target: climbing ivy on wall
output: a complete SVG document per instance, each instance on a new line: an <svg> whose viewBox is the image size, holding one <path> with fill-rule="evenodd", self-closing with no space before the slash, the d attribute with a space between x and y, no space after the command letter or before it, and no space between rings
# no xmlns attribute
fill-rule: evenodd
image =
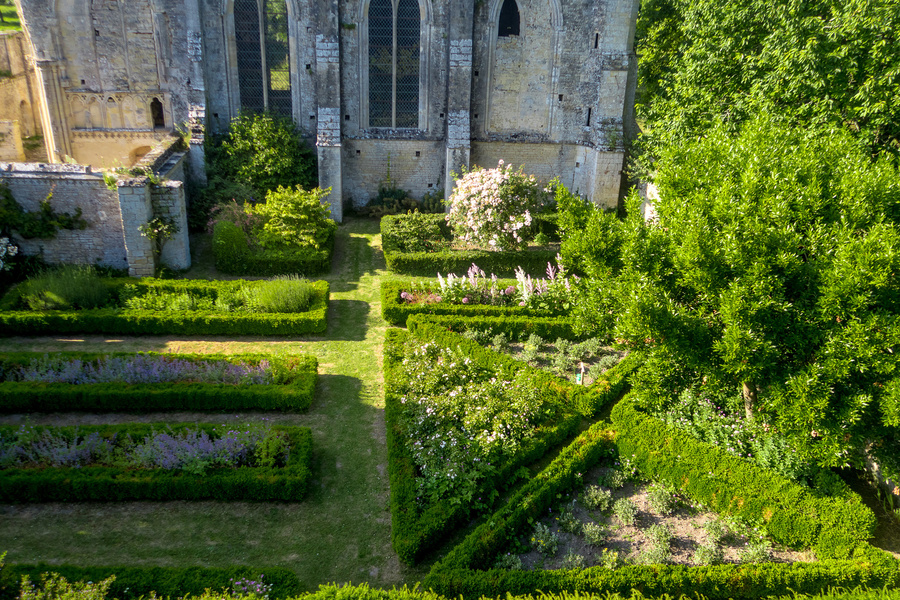
<svg viewBox="0 0 900 600"><path fill-rule="evenodd" d="M26 239L35 238L54 238L60 229L83 230L89 225L82 215L81 207L76 208L74 215L69 213L56 213L49 203L52 197L52 190L47 196L45 200L40 203L40 209L35 212L28 212L17 202L6 185L0 184L0 232L8 232L13 229Z"/></svg>

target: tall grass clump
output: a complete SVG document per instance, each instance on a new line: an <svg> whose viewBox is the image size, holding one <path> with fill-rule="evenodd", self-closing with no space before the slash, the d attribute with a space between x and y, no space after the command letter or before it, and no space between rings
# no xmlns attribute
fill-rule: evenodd
<svg viewBox="0 0 900 600"><path fill-rule="evenodd" d="M55 269L45 271L29 279L22 284L21 301L32 310L92 309L102 306L109 300L109 290L92 266L76 265L66 265Z"/></svg>
<svg viewBox="0 0 900 600"><path fill-rule="evenodd" d="M246 304L258 312L277 313L303 312L308 310L314 295L313 289L307 280L294 275L280 278L264 282L257 286L244 288L244 292Z"/></svg>

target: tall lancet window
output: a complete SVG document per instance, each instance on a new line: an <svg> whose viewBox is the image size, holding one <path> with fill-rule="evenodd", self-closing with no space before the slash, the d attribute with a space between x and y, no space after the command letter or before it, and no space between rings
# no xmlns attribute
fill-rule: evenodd
<svg viewBox="0 0 900 600"><path fill-rule="evenodd" d="M369 89L369 127L417 128L419 124L420 15L418 0L370 0L368 16Z"/></svg>
<svg viewBox="0 0 900 600"><path fill-rule="evenodd" d="M267 110L287 116L292 116L292 107L287 7L285 0L234 0L234 18L238 76L241 108L256 112Z"/></svg>
<svg viewBox="0 0 900 600"><path fill-rule="evenodd" d="M520 33L520 16L516 0L504 0L500 11L498 29L498 37L518 36Z"/></svg>

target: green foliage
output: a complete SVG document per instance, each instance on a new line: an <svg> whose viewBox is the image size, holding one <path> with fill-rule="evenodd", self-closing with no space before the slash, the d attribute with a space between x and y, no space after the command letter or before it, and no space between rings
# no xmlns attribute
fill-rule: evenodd
<svg viewBox="0 0 900 600"><path fill-rule="evenodd" d="M570 549L561 562L561 569L570 569L579 570L585 568L585 557L579 554Z"/></svg>
<svg viewBox="0 0 900 600"><path fill-rule="evenodd" d="M0 572L0 600L16 600L19 596L22 578L26 576L31 580L39 580L43 574L51 571L73 582L101 581L114 578L107 592L107 597L123 600L136 600L150 597L153 592L160 598L170 597L197 596L209 589L223 590L229 588L231 580L262 576L273 588L268 596L274 600L282 600L300 595L302 588L301 583L293 571L283 568L236 567L224 568L185 567L82 567L70 565L38 565L14 564L4 565Z"/></svg>
<svg viewBox="0 0 900 600"><path fill-rule="evenodd" d="M309 275L327 272L331 267L331 258L335 234L333 230L321 249L317 250L306 247L291 249L251 249L248 237L240 227L229 221L220 221L214 226L213 237L213 251L217 269L223 273L262 276L282 275L290 273L303 273Z"/></svg>
<svg viewBox="0 0 900 600"><path fill-rule="evenodd" d="M605 543L607 536L607 531L604 526L593 522L588 522L583 525L582 529L582 533L589 544L599 547Z"/></svg>
<svg viewBox="0 0 900 600"><path fill-rule="evenodd" d="M474 262L487 271L503 276L513 276L517 267L521 266L527 274L538 277L544 274L548 263L555 262L556 250L515 251L455 250L446 249L452 238L450 230L443 215L417 216L407 215L385 216L381 221L382 241L388 269L396 273L432 277L437 273L450 273L465 272ZM556 222L552 214L534 216L532 229L536 228L552 238L556 235ZM411 218L419 222L425 230L421 233L406 223ZM424 244L428 250L414 251L406 248L410 245ZM439 236L435 228L441 231Z"/></svg>
<svg viewBox="0 0 900 600"><path fill-rule="evenodd" d="M666 146L657 164L658 219L646 223L637 212L638 197L631 196L622 252L624 266L617 279L618 316L614 335L624 346L642 353L648 364L635 383L645 399L665 406L689 385L705 379L709 388L731 395L743 388L746 414L759 413L783 433L804 459L838 467L856 460L870 440L890 425L880 407L891 402L886 384L897 376L900 357L892 348L900 341L900 200L897 166L886 156L875 160L858 149L850 135L841 131L797 131L764 118L745 124L735 136L721 122L699 140Z"/></svg>
<svg viewBox="0 0 900 600"><path fill-rule="evenodd" d="M111 586L115 579L115 575L97 583L87 582L69 582L63 577L57 573L41 574L40 584L33 584L27 574L23 576L21 586L19 600L105 600Z"/></svg>
<svg viewBox="0 0 900 600"><path fill-rule="evenodd" d="M89 225L82 217L82 208L77 207L74 214L55 212L51 206L52 192L48 194L45 200L40 203L40 208L38 212L26 212L16 200L5 183L0 183L0 233L7 233L11 230L15 230L24 238L41 238L45 239L54 238L59 230L63 229L72 230L83 230Z"/></svg>
<svg viewBox="0 0 900 600"><path fill-rule="evenodd" d="M79 265L65 265L42 273L30 278L20 286L19 293L22 304L34 311L78 309L92 309L104 306L109 300L109 292L105 283L92 267Z"/></svg>
<svg viewBox="0 0 900 600"><path fill-rule="evenodd" d="M653 482L648 489L648 504L654 511L662 515L669 515L673 513L679 504L679 499L673 486L660 482Z"/></svg>
<svg viewBox="0 0 900 600"><path fill-rule="evenodd" d="M317 188L307 191L298 186L294 188L279 187L268 191L265 204L245 205L245 209L248 213L260 216L263 220L262 229L256 232L257 241L264 248L308 247L318 250L332 237L337 225L330 217L329 207L321 202L330 192L330 188L323 190Z"/></svg>
<svg viewBox="0 0 900 600"><path fill-rule="evenodd" d="M214 500L297 501L306 494L310 478L311 432L308 428L273 426L273 430L289 437L291 451L285 467L245 467L212 469L201 475L180 471L153 469L137 469L99 466L87 466L79 468L47 467L41 469L11 468L0 470L0 499L5 502L27 503L32 502L56 502L150 500ZM77 431L84 435L96 431L104 438L118 434L139 439L151 434L154 424L131 424L126 425L80 426ZM156 425L157 429L169 427L174 431L203 429L211 434L215 426L190 424L172 425ZM57 428L61 432L74 436L74 428ZM12 435L16 428L7 425L3 434Z"/></svg>
<svg viewBox="0 0 900 600"><path fill-rule="evenodd" d="M268 113L256 114L243 114L232 121L229 131L222 140L219 149L206 149L210 155L213 174L250 186L256 191L257 199L280 187L291 188L299 186L307 190L315 187L317 178L315 156L303 140L300 131L292 119Z"/></svg>
<svg viewBox="0 0 900 600"><path fill-rule="evenodd" d="M300 412L308 409L314 397L317 378L317 361L315 357L302 355L179 355L165 354L171 358L257 362L264 358L271 363L277 385L265 386L240 386L236 385L164 383L123 386L119 384L86 384L82 385L11 382L4 381L0 383L0 413L45 412L131 412L192 411L205 412L267 410ZM10 370L23 366L46 355L32 353L0 354L0 381ZM75 358L85 361L98 359L101 355L77 353L60 353L60 357ZM119 354L101 356L128 356Z"/></svg>
<svg viewBox="0 0 900 600"><path fill-rule="evenodd" d="M599 482L601 486L607 487L611 489L621 489L628 480L628 476L622 469L616 468L610 468L601 477Z"/></svg>
<svg viewBox="0 0 900 600"><path fill-rule="evenodd" d="M288 276L264 282L254 287L248 287L242 290L247 298L247 302L253 309L263 313L292 313L303 312L309 309L310 304L315 296L315 291L307 280L293 276Z"/></svg>
<svg viewBox="0 0 900 600"><path fill-rule="evenodd" d="M540 522L536 524L530 540L533 548L542 554L547 557L552 557L556 555L559 545L559 537L546 525Z"/></svg>
<svg viewBox="0 0 900 600"><path fill-rule="evenodd" d="M613 516L624 526L632 526L636 523L637 509L635 504L630 500L626 498L620 498L614 502L612 509Z"/></svg>
<svg viewBox="0 0 900 600"><path fill-rule="evenodd" d="M896 32L900 26L900 15L894 2L817 0L801 4L706 0L653 0L643 3L638 17L636 50L641 57L638 88L643 91L636 112L649 126L652 148L659 149L673 139L682 140L701 135L720 118L736 125L758 114L780 114L789 127L826 124L847 129L874 152L885 149L896 153L900 148L898 110L895 100L900 94Z"/></svg>
<svg viewBox="0 0 900 600"><path fill-rule="evenodd" d="M46 312L17 310L21 302L21 285L0 298L0 330L5 335L32 335L38 333L103 333L136 334L225 335L298 335L306 333L320 333L325 330L329 287L326 281L311 282L316 297L308 310L302 313L247 313L225 312L218 308L210 312L204 311L169 312L148 310L124 310L117 308L107 308ZM240 293L242 287L254 288L265 283L239 280L227 281L130 279L111 279L102 279L114 297L120 298L135 294L126 290L136 290L138 294L188 294L195 297L206 297L214 303L220 295L234 296Z"/></svg>
<svg viewBox="0 0 900 600"><path fill-rule="evenodd" d="M824 473L820 477L832 480L827 487L836 497L822 497L810 488L802 487L773 472L761 469L718 448L696 440L688 434L669 427L654 417L639 413L628 397L613 409L612 420L622 434L618 441L621 454L628 456L633 455L636 466L646 475L676 486L695 501L722 515L731 515L749 522L764 522L766 531L776 542L793 547L812 547L819 558L848 558L865 546L875 524L874 514L833 475Z"/></svg>
<svg viewBox="0 0 900 600"><path fill-rule="evenodd" d="M603 512L608 511L612 503L612 494L610 490L597 486L588 486L582 496L582 500L586 507L591 510L599 510Z"/></svg>
<svg viewBox="0 0 900 600"><path fill-rule="evenodd" d="M415 211L397 218L383 218L381 223L382 237L382 245L385 252L435 252L449 247L449 238L441 226L445 221L441 215L428 215Z"/></svg>
<svg viewBox="0 0 900 600"><path fill-rule="evenodd" d="M696 565L716 565L724 563L724 550L714 542L710 540L697 546L693 556L693 563Z"/></svg>

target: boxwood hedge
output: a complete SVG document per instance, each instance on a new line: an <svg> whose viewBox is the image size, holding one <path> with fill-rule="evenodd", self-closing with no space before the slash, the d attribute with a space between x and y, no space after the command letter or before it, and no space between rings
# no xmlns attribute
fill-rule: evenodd
<svg viewBox="0 0 900 600"><path fill-rule="evenodd" d="M243 313L221 312L127 310L119 308L104 308L87 310L47 311L32 311L14 310L18 300L18 291L15 287L0 300L0 335L25 335L66 333L217 335L264 335L269 336L299 335L325 332L329 289L328 281L313 281L315 297L308 311L300 313ZM105 280L112 294L120 297L126 285L137 286L140 290L179 293L187 292L215 298L220 291L235 291L243 285L254 286L257 282L239 280L235 281L169 280L113 278Z"/></svg>
<svg viewBox="0 0 900 600"><path fill-rule="evenodd" d="M254 364L262 360L269 360L275 369L283 369L290 379L289 383L272 385L243 385L192 383L126 384L118 383L84 384L47 383L4 381L8 372L46 355L42 353L0 353L0 413L33 412L127 412L138 413L183 410L206 412L224 412L254 410L306 411L312 403L317 379L317 358L306 355L291 355L273 356L257 354L224 355L164 354L168 358L188 360L224 360ZM131 357L132 353L94 353L62 352L54 353L54 357L89 361L104 357ZM158 353L141 353L152 356L164 356Z"/></svg>
<svg viewBox="0 0 900 600"><path fill-rule="evenodd" d="M324 245L321 249L307 248L300 248L293 250L256 249L251 251L246 234L236 225L229 221L221 221L216 224L213 234L213 249L216 269L226 274L239 275L264 276L299 274L307 276L330 272L335 236L335 231L332 231Z"/></svg>
<svg viewBox="0 0 900 600"><path fill-rule="evenodd" d="M211 468L201 475L162 469L131 469L101 466L29 468L0 468L0 502L21 503L46 502L151 500L298 501L304 497L309 486L311 453L311 430L304 427L272 426L275 430L282 431L288 436L290 447L288 463L283 467L263 467ZM124 435L140 438L147 436L155 429L177 431L201 429L211 434L215 426L199 424L131 424L123 425L81 426L77 428L78 435L98 432L101 436ZM72 436L76 435L76 427L62 427L54 430ZM16 426L0 426L0 435L11 436Z"/></svg>
<svg viewBox="0 0 900 600"><path fill-rule="evenodd" d="M833 587L895 587L900 585L898 562L886 553L861 542L852 557L844 560L828 559L812 563L773 563L692 567L677 565L654 565L628 566L613 571L600 566L582 570L536 571L510 571L485 568L517 535L559 500L560 495L581 484L581 475L618 445L621 454L648 438L626 441L629 432L612 432L605 423L597 423L582 434L543 471L516 493L508 503L487 519L432 568L422 585L445 596L469 599L539 593L562 593L575 590L591 595L608 594L630 595L633 591L653 597L669 594L713 599L769 597L791 591L799 593L818 593ZM656 476L651 463L639 462L639 466L652 468L644 474ZM653 445L659 452L671 450L664 445ZM805 507L800 506L796 512L799 517Z"/></svg>

